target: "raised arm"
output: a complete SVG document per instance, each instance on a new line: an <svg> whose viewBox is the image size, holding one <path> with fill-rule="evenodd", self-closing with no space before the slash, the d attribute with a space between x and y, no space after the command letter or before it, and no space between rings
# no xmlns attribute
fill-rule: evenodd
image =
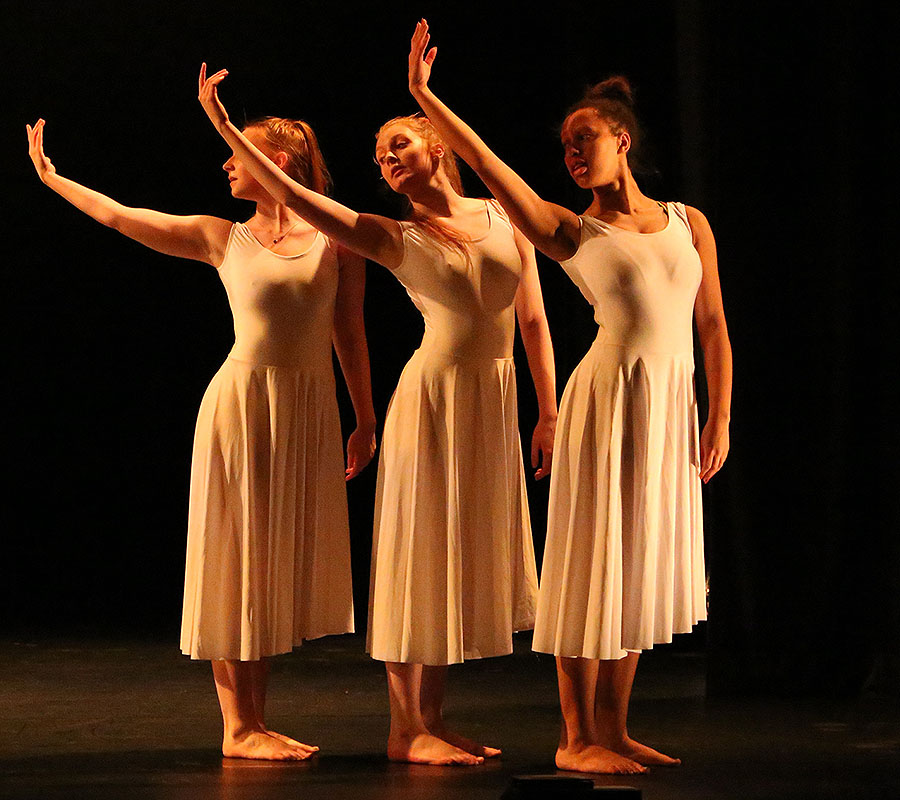
<svg viewBox="0 0 900 800"><path fill-rule="evenodd" d="M532 437L531 448L531 465L536 469L535 478L540 479L550 474L557 415L554 354L540 286L534 248L521 232L516 229L515 237L523 267L523 272L516 298L516 310L519 326L538 400L539 418Z"/></svg>
<svg viewBox="0 0 900 800"><path fill-rule="evenodd" d="M335 201L304 186L287 175L231 123L227 113L217 94L217 86L227 77L227 70L220 70L207 79L205 62L200 69L198 98L215 128L254 177L276 201L291 208L313 226L357 253L390 268L399 266L403 254L402 231L396 221L375 215L360 214Z"/></svg>
<svg viewBox="0 0 900 800"><path fill-rule="evenodd" d="M338 252L340 270L334 317L333 342L350 395L356 418L356 427L348 439L346 476L347 480L356 476L371 461L375 451L375 429L376 423L372 399L369 356L364 324L363 305L365 286L365 261L360 256L341 247Z"/></svg>
<svg viewBox="0 0 900 800"><path fill-rule="evenodd" d="M205 262L218 267L223 258L231 223L216 217L199 215L189 216L172 215L148 209L129 207L58 174L43 148L44 119L39 119L34 126L26 125L29 145L29 155L42 182L74 206L99 222L153 249L166 254Z"/></svg>
<svg viewBox="0 0 900 800"><path fill-rule="evenodd" d="M478 175L506 210L513 222L539 250L555 260L562 261L574 255L580 241L580 221L574 213L558 205L543 200L514 171L492 152L475 132L434 95L428 85L432 65L436 57L437 47L426 51L430 37L427 22L423 20L418 23L412 39L409 60L409 88L421 108L446 142Z"/></svg>
<svg viewBox="0 0 900 800"><path fill-rule="evenodd" d="M696 209L687 206L687 213L693 235L694 245L699 254L702 266L702 279L694 305L694 317L702 349L709 402L708 418L703 428L700 441L701 457L700 477L706 483L723 466L729 451L729 431L732 387L732 352L725 319L717 262L716 246L712 231L705 216Z"/></svg>

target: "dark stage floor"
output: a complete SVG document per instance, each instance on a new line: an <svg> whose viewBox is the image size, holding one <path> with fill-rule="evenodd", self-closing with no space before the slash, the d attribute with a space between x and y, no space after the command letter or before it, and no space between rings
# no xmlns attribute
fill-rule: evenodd
<svg viewBox="0 0 900 800"><path fill-rule="evenodd" d="M269 716L273 727L322 746L322 754L314 763L278 765L221 758L217 753L220 723L209 667L180 657L174 644L40 641L0 642L0 799L103 798L267 799L272 798L404 798L497 800L513 775L551 773L558 712L552 659L531 654L526 636L519 639L515 656L452 668L448 715L463 732L504 748L503 760L471 768L417 767L387 763L382 750L387 728L384 670L363 654L361 636L322 639L274 662ZM638 676L632 711L632 734L683 758L683 766L629 779L598 778L597 786L629 784L642 789L645 800L796 798L900 798L900 709L896 701L872 698L852 703L829 701L705 701L702 656L660 650L645 655Z"/></svg>

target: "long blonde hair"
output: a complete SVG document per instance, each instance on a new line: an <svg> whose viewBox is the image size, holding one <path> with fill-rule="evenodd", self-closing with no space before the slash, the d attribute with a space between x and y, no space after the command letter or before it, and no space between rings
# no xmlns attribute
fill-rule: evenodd
<svg viewBox="0 0 900 800"><path fill-rule="evenodd" d="M442 145L444 153L440 158L440 165L448 179L452 188L461 196L465 196L456 156L443 140L429 119L422 115L416 115L395 117L382 125L376 135L376 140L386 128L399 124L406 125L427 142L429 146ZM471 242L471 238L442 224L434 219L416 211L410 202L407 211L407 218L439 242L460 255L468 262L470 255L467 244Z"/></svg>
<svg viewBox="0 0 900 800"><path fill-rule="evenodd" d="M333 184L313 130L306 121L270 116L266 116L248 121L243 129L257 129L263 132L267 143L277 150L285 152L289 158L284 171L291 177L303 185L321 194L328 195Z"/></svg>

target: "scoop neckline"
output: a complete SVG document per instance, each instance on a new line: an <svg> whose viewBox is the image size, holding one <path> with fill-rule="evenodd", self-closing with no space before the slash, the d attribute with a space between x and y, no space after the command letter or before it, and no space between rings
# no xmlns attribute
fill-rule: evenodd
<svg viewBox="0 0 900 800"><path fill-rule="evenodd" d="M476 238L471 238L463 240L468 244L479 242L487 238L490 234L493 228L493 217L490 209L491 205L491 201L484 198L480 198L485 206L485 213L487 217L488 227L484 234ZM410 220L405 220L407 224L415 225L415 222Z"/></svg>
<svg viewBox="0 0 900 800"><path fill-rule="evenodd" d="M665 202L667 217L667 222L664 228L657 231L649 232L632 231L609 223L591 215L583 214L582 218L590 219L597 223L620 232L641 236L651 236L660 234L666 232L672 224L672 210L670 201Z"/></svg>
<svg viewBox="0 0 900 800"><path fill-rule="evenodd" d="M261 249L265 250L275 257L286 259L293 259L302 257L308 255L318 240L318 237L322 234L319 230L314 228L316 234L313 238L308 248L303 252L296 254L283 254L275 252L261 242L258 239L246 223L240 222L238 224L245 228L248 234L251 238Z"/></svg>

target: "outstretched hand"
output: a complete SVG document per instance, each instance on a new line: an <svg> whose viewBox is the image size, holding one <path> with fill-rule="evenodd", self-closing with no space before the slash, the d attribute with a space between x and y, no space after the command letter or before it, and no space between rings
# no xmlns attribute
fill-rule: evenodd
<svg viewBox="0 0 900 800"><path fill-rule="evenodd" d="M418 22L411 40L411 48L409 58L409 87L411 92L427 87L432 65L436 57L437 47L433 47L426 52L430 37L427 20L423 19Z"/></svg>
<svg viewBox="0 0 900 800"><path fill-rule="evenodd" d="M29 145L29 155L41 180L44 181L48 175L57 173L55 168L49 158L45 155L43 147L43 133L45 122L41 117L33 126L26 124L26 129Z"/></svg>
<svg viewBox="0 0 900 800"><path fill-rule="evenodd" d="M200 70L198 82L198 98L205 112L217 129L226 124L229 120L227 112L218 97L217 89L218 84L222 82L229 73L226 69L220 70L208 78L206 77L207 65L203 62Z"/></svg>

